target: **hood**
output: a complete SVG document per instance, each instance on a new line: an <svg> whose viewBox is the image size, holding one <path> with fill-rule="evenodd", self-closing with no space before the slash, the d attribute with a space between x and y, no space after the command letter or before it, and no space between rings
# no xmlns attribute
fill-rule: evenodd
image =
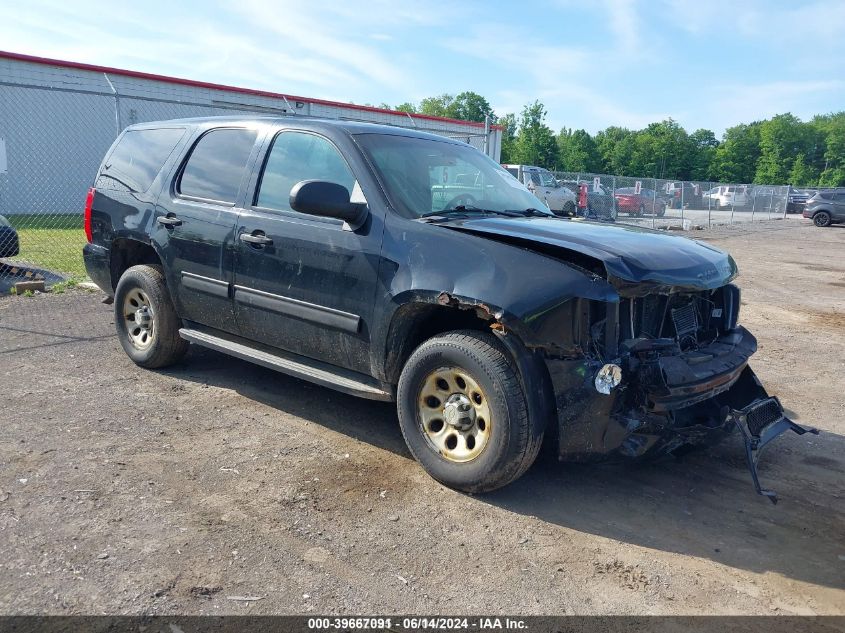
<svg viewBox="0 0 845 633"><path fill-rule="evenodd" d="M578 263L587 257L600 261L607 273L608 280L615 285L622 295L630 295L683 290L703 290L720 287L731 281L737 274L737 267L732 257L723 251L707 244L677 235L628 225L573 221L561 218L529 217L487 217L459 219L439 224L449 228L530 248L534 243L542 252Z"/></svg>

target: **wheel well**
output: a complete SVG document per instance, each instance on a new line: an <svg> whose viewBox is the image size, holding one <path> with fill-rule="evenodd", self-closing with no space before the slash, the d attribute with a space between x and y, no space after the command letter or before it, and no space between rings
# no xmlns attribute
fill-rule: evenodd
<svg viewBox="0 0 845 633"><path fill-rule="evenodd" d="M468 329L483 331L489 331L493 320L483 318L474 310L428 303L410 303L400 307L393 316L388 334L386 348L385 373L386 381L396 385L403 367L411 353L424 341L436 335L455 330Z"/></svg>
<svg viewBox="0 0 845 633"><path fill-rule="evenodd" d="M111 286L114 291L120 278L127 269L135 265L144 264L161 266L161 260L151 245L136 240L120 238L113 241L110 249L111 255L110 262Z"/></svg>

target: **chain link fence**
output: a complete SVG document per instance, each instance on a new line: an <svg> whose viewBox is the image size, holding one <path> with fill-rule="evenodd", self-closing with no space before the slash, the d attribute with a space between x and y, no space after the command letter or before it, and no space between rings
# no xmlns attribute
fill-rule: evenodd
<svg viewBox="0 0 845 633"><path fill-rule="evenodd" d="M573 190L577 194L580 186L587 186L589 199L587 207L578 211L585 216L608 215L605 209L612 205L612 215L615 221L654 228L679 227L683 230L786 218L790 192L789 185L768 185L672 180L618 176L580 172L553 172L560 184ZM601 201L601 213L595 213L593 198Z"/></svg>

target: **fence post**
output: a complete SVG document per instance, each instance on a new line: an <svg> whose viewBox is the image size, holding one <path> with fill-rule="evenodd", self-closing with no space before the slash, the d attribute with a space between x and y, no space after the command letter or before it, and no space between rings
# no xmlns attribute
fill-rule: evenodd
<svg viewBox="0 0 845 633"><path fill-rule="evenodd" d="M791 184L787 184L786 187L785 197L783 210L783 214L781 219L786 219L787 212L787 208L789 203L789 193L791 189ZM773 196L773 188L772 190L771 196Z"/></svg>
<svg viewBox="0 0 845 633"><path fill-rule="evenodd" d="M735 207L736 191L737 185L733 184L733 192L731 196L731 209L730 224L733 225Z"/></svg>
<svg viewBox="0 0 845 633"><path fill-rule="evenodd" d="M652 189L653 193L652 214L652 229L656 228L657 206L656 204L657 186L656 178L653 182L653 186Z"/></svg>
<svg viewBox="0 0 845 633"><path fill-rule="evenodd" d="M680 198L681 216L681 226L683 229L684 221L684 217L685 195L685 181L681 181L681 194Z"/></svg>
<svg viewBox="0 0 845 633"><path fill-rule="evenodd" d="M752 210L751 221L753 224L756 207L756 187L753 191L752 202Z"/></svg>
<svg viewBox="0 0 845 633"><path fill-rule="evenodd" d="M712 213L711 209L712 197L711 193L708 197L708 228L712 228ZM713 187L713 183L710 181L708 191L712 191Z"/></svg>
<svg viewBox="0 0 845 633"><path fill-rule="evenodd" d="M121 116L120 111L119 94L110 80L106 72L102 73L106 81L114 96L115 119L116 129L116 133L115 137L119 136L122 130Z"/></svg>

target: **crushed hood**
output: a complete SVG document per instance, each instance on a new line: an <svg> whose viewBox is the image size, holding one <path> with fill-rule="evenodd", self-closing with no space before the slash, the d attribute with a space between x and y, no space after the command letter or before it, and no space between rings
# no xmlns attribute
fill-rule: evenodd
<svg viewBox="0 0 845 633"><path fill-rule="evenodd" d="M685 290L703 290L720 287L730 282L737 275L737 267L732 257L720 249L685 237L629 225L576 221L551 217L486 217L457 219L439 224L449 228L530 248L532 244L543 246L542 252L559 251L561 259L567 260L567 252L599 260L605 267L609 281L624 295Z"/></svg>

